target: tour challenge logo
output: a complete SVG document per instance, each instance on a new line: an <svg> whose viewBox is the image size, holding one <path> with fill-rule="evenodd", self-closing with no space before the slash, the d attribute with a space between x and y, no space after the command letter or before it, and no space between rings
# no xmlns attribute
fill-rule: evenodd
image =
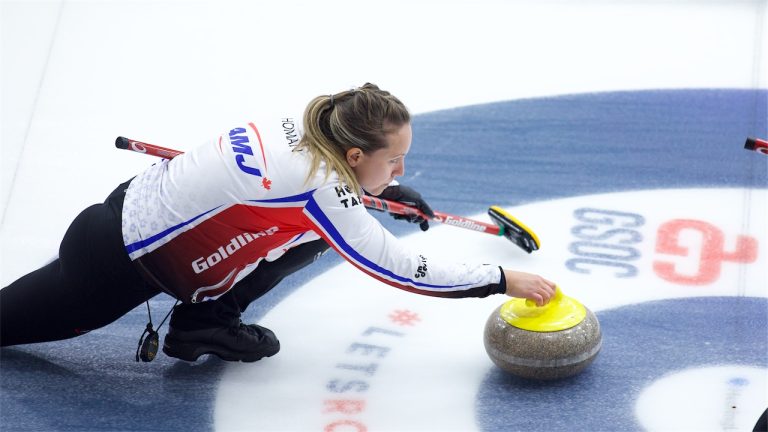
<svg viewBox="0 0 768 432"><path fill-rule="evenodd" d="M653 261L653 271L659 277L667 281L683 285L708 285L718 280L724 263L747 264L754 263L757 258L758 241L756 237L737 234L732 250L726 250L726 235L720 227L706 221L695 219L674 219L663 222L656 231L655 254L687 258L697 253L695 271L680 272L673 260L660 258ZM574 211L574 218L581 223L572 228L571 233L578 239L569 245L569 251L577 256L566 261L566 267L571 271L588 274L596 267L600 266L614 269L616 278L636 277L638 273L637 265L632 264L642 256L635 246L643 240L643 236L635 229L645 224L645 218L639 214L603 209L580 208ZM688 237L685 245L682 239Z"/></svg>

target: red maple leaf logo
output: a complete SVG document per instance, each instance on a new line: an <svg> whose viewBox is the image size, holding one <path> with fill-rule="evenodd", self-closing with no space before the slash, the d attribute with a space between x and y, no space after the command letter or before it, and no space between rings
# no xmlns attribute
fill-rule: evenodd
<svg viewBox="0 0 768 432"><path fill-rule="evenodd" d="M272 181L266 178L263 178L262 183L263 187L268 190L272 189L271 188Z"/></svg>

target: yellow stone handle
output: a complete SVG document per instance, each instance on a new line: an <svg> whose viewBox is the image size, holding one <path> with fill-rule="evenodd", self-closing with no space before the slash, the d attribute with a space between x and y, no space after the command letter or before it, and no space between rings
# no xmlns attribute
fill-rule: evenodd
<svg viewBox="0 0 768 432"><path fill-rule="evenodd" d="M531 308L536 308L540 309L549 307L554 304L558 304L562 301L563 295L560 287L556 284L555 294L546 305L542 306L538 306L534 300L528 299L525 300L525 306Z"/></svg>
<svg viewBox="0 0 768 432"><path fill-rule="evenodd" d="M558 285L553 297L546 305L539 307L534 301L522 298L513 298L502 305L499 312L501 318L511 325L525 330L536 331L560 331L578 325L586 316L586 308L576 300L563 294Z"/></svg>

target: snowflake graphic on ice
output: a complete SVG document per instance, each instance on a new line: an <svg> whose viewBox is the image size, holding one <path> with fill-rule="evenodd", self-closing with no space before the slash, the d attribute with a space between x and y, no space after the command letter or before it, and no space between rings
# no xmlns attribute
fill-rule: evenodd
<svg viewBox="0 0 768 432"><path fill-rule="evenodd" d="M413 326L417 322L421 320L417 314L408 310L394 310L389 316L390 320L395 324L403 326Z"/></svg>

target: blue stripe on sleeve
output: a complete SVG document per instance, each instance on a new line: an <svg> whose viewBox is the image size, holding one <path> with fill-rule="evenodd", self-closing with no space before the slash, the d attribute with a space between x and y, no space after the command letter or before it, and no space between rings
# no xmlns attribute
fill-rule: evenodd
<svg viewBox="0 0 768 432"><path fill-rule="evenodd" d="M440 288L457 288L471 285L472 284L452 285L436 285L421 283L408 278L397 275L388 270L377 265L361 255L352 247L347 243L335 227L321 209L315 200L312 197L307 203L305 208L315 219L341 250L357 262L366 267L379 274L385 275L404 284L408 284L419 287Z"/></svg>

